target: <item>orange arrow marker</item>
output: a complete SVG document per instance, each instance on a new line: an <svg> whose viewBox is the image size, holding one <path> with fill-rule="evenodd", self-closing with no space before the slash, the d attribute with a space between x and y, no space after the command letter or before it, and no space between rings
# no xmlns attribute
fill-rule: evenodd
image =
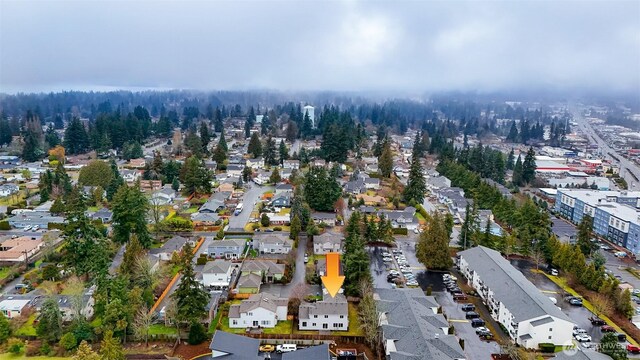
<svg viewBox="0 0 640 360"><path fill-rule="evenodd" d="M345 277L339 275L340 263L340 254L332 252L326 254L326 266L327 272L326 276L321 277L322 282L332 298L335 297L339 290L342 286L344 282Z"/></svg>

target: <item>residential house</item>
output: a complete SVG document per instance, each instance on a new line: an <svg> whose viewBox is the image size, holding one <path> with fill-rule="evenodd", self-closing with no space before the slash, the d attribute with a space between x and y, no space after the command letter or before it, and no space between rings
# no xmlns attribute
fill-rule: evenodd
<svg viewBox="0 0 640 360"><path fill-rule="evenodd" d="M412 230L417 229L419 223L415 217L416 209L413 207L409 206L402 210L391 210L382 212L391 222L393 228L407 228L408 230Z"/></svg>
<svg viewBox="0 0 640 360"><path fill-rule="evenodd" d="M110 223L112 220L113 216L113 212L103 207L97 211L90 214L90 218L93 220L99 220L103 223Z"/></svg>
<svg viewBox="0 0 640 360"><path fill-rule="evenodd" d="M611 360L612 358L607 355L591 349L585 348L576 348L576 351L561 351L555 354L555 356L550 360Z"/></svg>
<svg viewBox="0 0 640 360"><path fill-rule="evenodd" d="M472 202L464 197L465 194L463 189L455 187L449 188L443 188L436 192L437 197L439 202L446 205L451 213L455 216L457 215L460 219L464 219L467 205L471 205Z"/></svg>
<svg viewBox="0 0 640 360"><path fill-rule="evenodd" d="M344 192L347 194L358 195L363 193L366 192L366 186L364 180L359 178L355 180L349 181L344 185Z"/></svg>
<svg viewBox="0 0 640 360"><path fill-rule="evenodd" d="M237 177L241 176L244 169L244 166L239 164L228 164L227 167L226 171L229 177Z"/></svg>
<svg viewBox="0 0 640 360"><path fill-rule="evenodd" d="M558 345L572 343L572 331L574 324L552 301L496 251L482 246L478 246L458 253L458 265L468 284L474 288L487 306L492 317L505 328L507 333L516 344L526 348L537 349L540 343L550 343Z"/></svg>
<svg viewBox="0 0 640 360"><path fill-rule="evenodd" d="M242 300L240 304L234 304L229 307L229 328L274 328L278 321L287 321L287 316L288 298L278 298L268 293L258 293L250 296L248 299Z"/></svg>
<svg viewBox="0 0 640 360"><path fill-rule="evenodd" d="M494 187L498 189L501 194L505 197L509 199L511 199L513 196L511 192L508 188L501 184L491 179L486 178L482 180L489 185ZM607 185L609 180L607 178Z"/></svg>
<svg viewBox="0 0 640 360"><path fill-rule="evenodd" d="M326 258L322 258L322 257L315 261L315 270L317 275L321 277L326 275Z"/></svg>
<svg viewBox="0 0 640 360"><path fill-rule="evenodd" d="M276 195L284 193L291 193L295 190L294 189L293 185L286 183L280 183L275 186L275 193Z"/></svg>
<svg viewBox="0 0 640 360"><path fill-rule="evenodd" d="M258 351L260 344L260 339L251 338L240 335L228 333L217 329L214 333L210 346L212 359L235 360L264 360L264 357L258 355Z"/></svg>
<svg viewBox="0 0 640 360"><path fill-rule="evenodd" d="M207 249L208 256L215 258L222 258L235 260L241 258L244 252L246 245L246 239L234 239L214 240L212 239Z"/></svg>
<svg viewBox="0 0 640 360"><path fill-rule="evenodd" d="M336 225L337 217L336 213L318 212L313 212L311 215L311 219L313 220L315 224L319 225L323 224L328 226L333 227Z"/></svg>
<svg viewBox="0 0 640 360"><path fill-rule="evenodd" d="M258 233L254 234L253 239L253 249L257 250L260 254L287 254L292 251L293 245L293 241L288 238L288 234L280 232L276 232L272 233Z"/></svg>
<svg viewBox="0 0 640 360"><path fill-rule="evenodd" d="M237 266L227 260L217 259L216 260L207 262L202 269L203 285L209 287L220 289L228 288L233 274L234 274Z"/></svg>
<svg viewBox="0 0 640 360"><path fill-rule="evenodd" d="M451 180L444 176L427 176L426 179L426 184L427 188L431 190L432 192L436 191L440 189L447 188L451 187Z"/></svg>
<svg viewBox="0 0 640 360"><path fill-rule="evenodd" d="M225 182L220 183L220 184L216 190L218 192L223 192L227 193L227 192L231 193L235 190L234 187L233 182L227 182L225 179Z"/></svg>
<svg viewBox="0 0 640 360"><path fill-rule="evenodd" d="M35 210L30 212L23 212L16 215L8 218L9 224L14 228L24 228L28 226L32 227L37 225L39 228L46 229L50 223L57 224L62 224L66 222L65 218L61 216L53 216L48 213L36 212Z"/></svg>
<svg viewBox="0 0 640 360"><path fill-rule="evenodd" d="M311 166L316 167L326 167L327 165L326 161L323 159L314 159L311 164Z"/></svg>
<svg viewBox="0 0 640 360"><path fill-rule="evenodd" d="M397 177L405 178L409 176L409 172L410 170L408 165L404 164L399 164L401 165L396 165L393 170Z"/></svg>
<svg viewBox="0 0 640 360"><path fill-rule="evenodd" d="M152 193L161 189L162 189L162 182L159 180L140 180L140 187L143 192L148 193Z"/></svg>
<svg viewBox="0 0 640 360"><path fill-rule="evenodd" d="M330 252L334 252L342 254L343 249L342 248L344 238L342 234L330 232L325 232L321 234L313 236L313 246L314 254L319 255L325 254Z"/></svg>
<svg viewBox="0 0 640 360"><path fill-rule="evenodd" d="M132 170L124 169L120 171L122 177L125 181L127 183L131 184L135 182L140 179L141 175L139 171L137 170Z"/></svg>
<svg viewBox="0 0 640 360"><path fill-rule="evenodd" d="M271 173L267 171L258 171L252 178L253 182L257 184L258 185L262 185L268 183L269 183Z"/></svg>
<svg viewBox="0 0 640 360"><path fill-rule="evenodd" d="M368 190L379 190L381 186L381 183L379 178L378 178L369 177L364 179L365 187Z"/></svg>
<svg viewBox="0 0 640 360"><path fill-rule="evenodd" d="M406 360L410 359L421 360L460 360L467 358L457 339L454 335L449 335L449 323L443 314L438 313L439 306L433 296L426 296L421 289L404 288L400 289L375 289L374 297L378 309L382 341L387 360Z"/></svg>
<svg viewBox="0 0 640 360"><path fill-rule="evenodd" d="M262 278L260 275L253 273L243 273L239 278L236 288L240 294L256 294L260 292L260 287L262 283Z"/></svg>
<svg viewBox="0 0 640 360"><path fill-rule="evenodd" d="M17 185L13 184L2 184L4 185L0 185L0 197L6 197L14 194L19 192L19 188Z"/></svg>
<svg viewBox="0 0 640 360"><path fill-rule="evenodd" d="M272 199L270 203L271 206L281 208L287 208L291 207L291 201L293 196L293 192L282 192L280 193L276 193Z"/></svg>
<svg viewBox="0 0 640 360"><path fill-rule="evenodd" d="M0 312L2 312L6 318L11 319L19 317L24 312L26 308L30 306L32 299L16 298L9 296L0 301Z"/></svg>
<svg viewBox="0 0 640 360"><path fill-rule="evenodd" d="M138 159L133 159L129 160L128 167L132 168L141 169L145 167L146 163L145 159L143 158L136 158Z"/></svg>
<svg viewBox="0 0 640 360"><path fill-rule="evenodd" d="M194 242L188 238L180 236L175 236L164 242L160 248L150 249L149 252L150 253L158 256L159 260L168 261L172 258L174 253L180 252L184 245L188 242L194 245Z"/></svg>
<svg viewBox="0 0 640 360"><path fill-rule="evenodd" d="M299 170L300 168L300 161L298 160L284 160L283 163L283 167L284 169Z"/></svg>
<svg viewBox="0 0 640 360"><path fill-rule="evenodd" d="M261 156L260 158L247 159L245 165L247 167L256 170L263 168L264 168L264 160Z"/></svg>
<svg viewBox="0 0 640 360"><path fill-rule="evenodd" d="M261 280L264 279L264 283L272 283L276 281L280 281L283 277L285 272L285 264L279 264L272 260L263 260L253 259L251 260L245 260L242 265L241 272L242 275L253 274L258 275Z"/></svg>
<svg viewBox="0 0 640 360"><path fill-rule="evenodd" d="M216 213L202 212L198 212L191 214L191 220L195 226L212 226L218 224L221 220L220 216Z"/></svg>
<svg viewBox="0 0 640 360"><path fill-rule="evenodd" d="M290 223L290 213L282 214L269 213L265 213L268 218L269 218L270 224L271 225L289 225Z"/></svg>
<svg viewBox="0 0 640 360"><path fill-rule="evenodd" d="M44 245L42 239L38 239L26 236L5 240L0 243L0 262L10 262L14 263L23 262L37 254Z"/></svg>
<svg viewBox="0 0 640 360"><path fill-rule="evenodd" d="M177 196L177 192L170 187L166 187L166 186L156 191L152 194L151 199L152 204L161 206L173 204L174 201Z"/></svg>
<svg viewBox="0 0 640 360"><path fill-rule="evenodd" d="M225 204L224 200L222 200L213 196L212 196L199 208L198 212L203 213L217 213L220 211L225 209Z"/></svg>
<svg viewBox="0 0 640 360"><path fill-rule="evenodd" d="M331 297L326 291L323 295L323 300L313 303L302 303L299 308L299 313L298 318L300 330L340 331L348 331L349 322L348 309L348 304L344 295L339 293L335 297Z"/></svg>

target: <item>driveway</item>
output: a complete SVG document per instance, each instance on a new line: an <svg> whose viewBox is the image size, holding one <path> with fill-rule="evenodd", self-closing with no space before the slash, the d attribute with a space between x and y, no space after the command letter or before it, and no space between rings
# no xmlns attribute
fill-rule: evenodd
<svg viewBox="0 0 640 360"><path fill-rule="evenodd" d="M241 213L237 215L229 217L229 222L228 229L231 231L244 231L244 227L250 219L250 216L258 200L262 194L275 188L272 186L259 186L251 182L247 184L248 188L245 192L242 200L244 207Z"/></svg>

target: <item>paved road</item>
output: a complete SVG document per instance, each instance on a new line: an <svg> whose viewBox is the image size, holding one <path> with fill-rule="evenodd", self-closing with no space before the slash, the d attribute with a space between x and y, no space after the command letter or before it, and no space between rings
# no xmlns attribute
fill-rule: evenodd
<svg viewBox="0 0 640 360"><path fill-rule="evenodd" d="M253 210L255 205L262 194L275 188L272 186L259 186L253 183L248 184L249 189L244 193L242 201L244 205L243 211L239 215L230 217L228 229L239 230L243 230L245 225L249 221L251 213Z"/></svg>
<svg viewBox="0 0 640 360"><path fill-rule="evenodd" d="M628 184L629 190L640 190L640 182L633 178L630 174L630 172L635 174L636 178L640 179L640 167L631 161L625 158L610 147L606 141L601 138L599 134L595 131L591 125L582 115L580 109L572 105L569 110L572 112L573 118L582 132L588 137L589 141L597 144L604 157L619 165L620 169L620 175L624 177ZM609 156L608 154L612 154L620 160L617 161Z"/></svg>
<svg viewBox="0 0 640 360"><path fill-rule="evenodd" d="M291 156L295 153L299 153L301 143L299 139L296 139L289 149L289 155Z"/></svg>

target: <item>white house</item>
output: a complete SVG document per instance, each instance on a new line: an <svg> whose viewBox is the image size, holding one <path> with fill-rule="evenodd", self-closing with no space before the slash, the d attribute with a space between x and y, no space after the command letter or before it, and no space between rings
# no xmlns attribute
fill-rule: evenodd
<svg viewBox="0 0 640 360"><path fill-rule="evenodd" d="M247 159L245 163L246 167L251 168L256 170L264 168L264 160L261 156L260 158Z"/></svg>
<svg viewBox="0 0 640 360"><path fill-rule="evenodd" d="M229 328L243 328L254 327L271 328L275 327L278 321L285 321L287 317L288 298L278 298L268 293L260 293L252 295L247 299L238 304L231 305L229 309Z"/></svg>
<svg viewBox="0 0 640 360"><path fill-rule="evenodd" d="M2 184L4 185L0 185L0 197L4 197L9 196L19 191L19 187L17 185L13 184Z"/></svg>
<svg viewBox="0 0 640 360"><path fill-rule="evenodd" d="M171 188L165 187L161 189L156 191L152 194L151 200L152 204L163 205L172 204L177 195L175 191Z"/></svg>
<svg viewBox="0 0 640 360"><path fill-rule="evenodd" d="M19 317L26 307L30 304L31 300L29 299L14 299L11 297L7 298L7 299L0 301L0 311L9 319Z"/></svg>
<svg viewBox="0 0 640 360"><path fill-rule="evenodd" d="M335 233L331 232L327 232L313 237L313 244L314 254L319 255L325 254L331 252L342 253L342 248L343 238L342 234Z"/></svg>
<svg viewBox="0 0 640 360"><path fill-rule="evenodd" d="M575 324L520 272L514 267L496 251L482 246L478 246L459 253L458 264L461 272L487 305L492 317L506 328L508 334L517 344L526 348L536 349L540 343L552 343L558 345L570 344L572 340L572 329Z"/></svg>
<svg viewBox="0 0 640 360"><path fill-rule="evenodd" d="M333 298L325 292L322 301L311 303L304 303L299 306L299 330L327 330L348 331L349 322L348 315L348 306L346 298L343 294L338 294Z"/></svg>
<svg viewBox="0 0 640 360"><path fill-rule="evenodd" d="M220 259L215 259L217 260L207 262L202 270L203 284L204 286L218 288L227 288L230 283L232 275L235 271L233 264L229 261L224 260Z"/></svg>
<svg viewBox="0 0 640 360"><path fill-rule="evenodd" d="M136 170L129 170L125 169L121 171L121 175L125 181L125 182L130 183L132 183L136 181L140 178L140 172Z"/></svg>
<svg viewBox="0 0 640 360"><path fill-rule="evenodd" d="M255 234L253 238L253 248L263 254L287 254L292 250L293 246L293 241L288 238L287 234L278 232L276 233L271 233Z"/></svg>
<svg viewBox="0 0 640 360"><path fill-rule="evenodd" d="M300 168L300 161L298 160L284 160L283 163L283 168L285 169L289 169L293 170L294 169L299 170Z"/></svg>

